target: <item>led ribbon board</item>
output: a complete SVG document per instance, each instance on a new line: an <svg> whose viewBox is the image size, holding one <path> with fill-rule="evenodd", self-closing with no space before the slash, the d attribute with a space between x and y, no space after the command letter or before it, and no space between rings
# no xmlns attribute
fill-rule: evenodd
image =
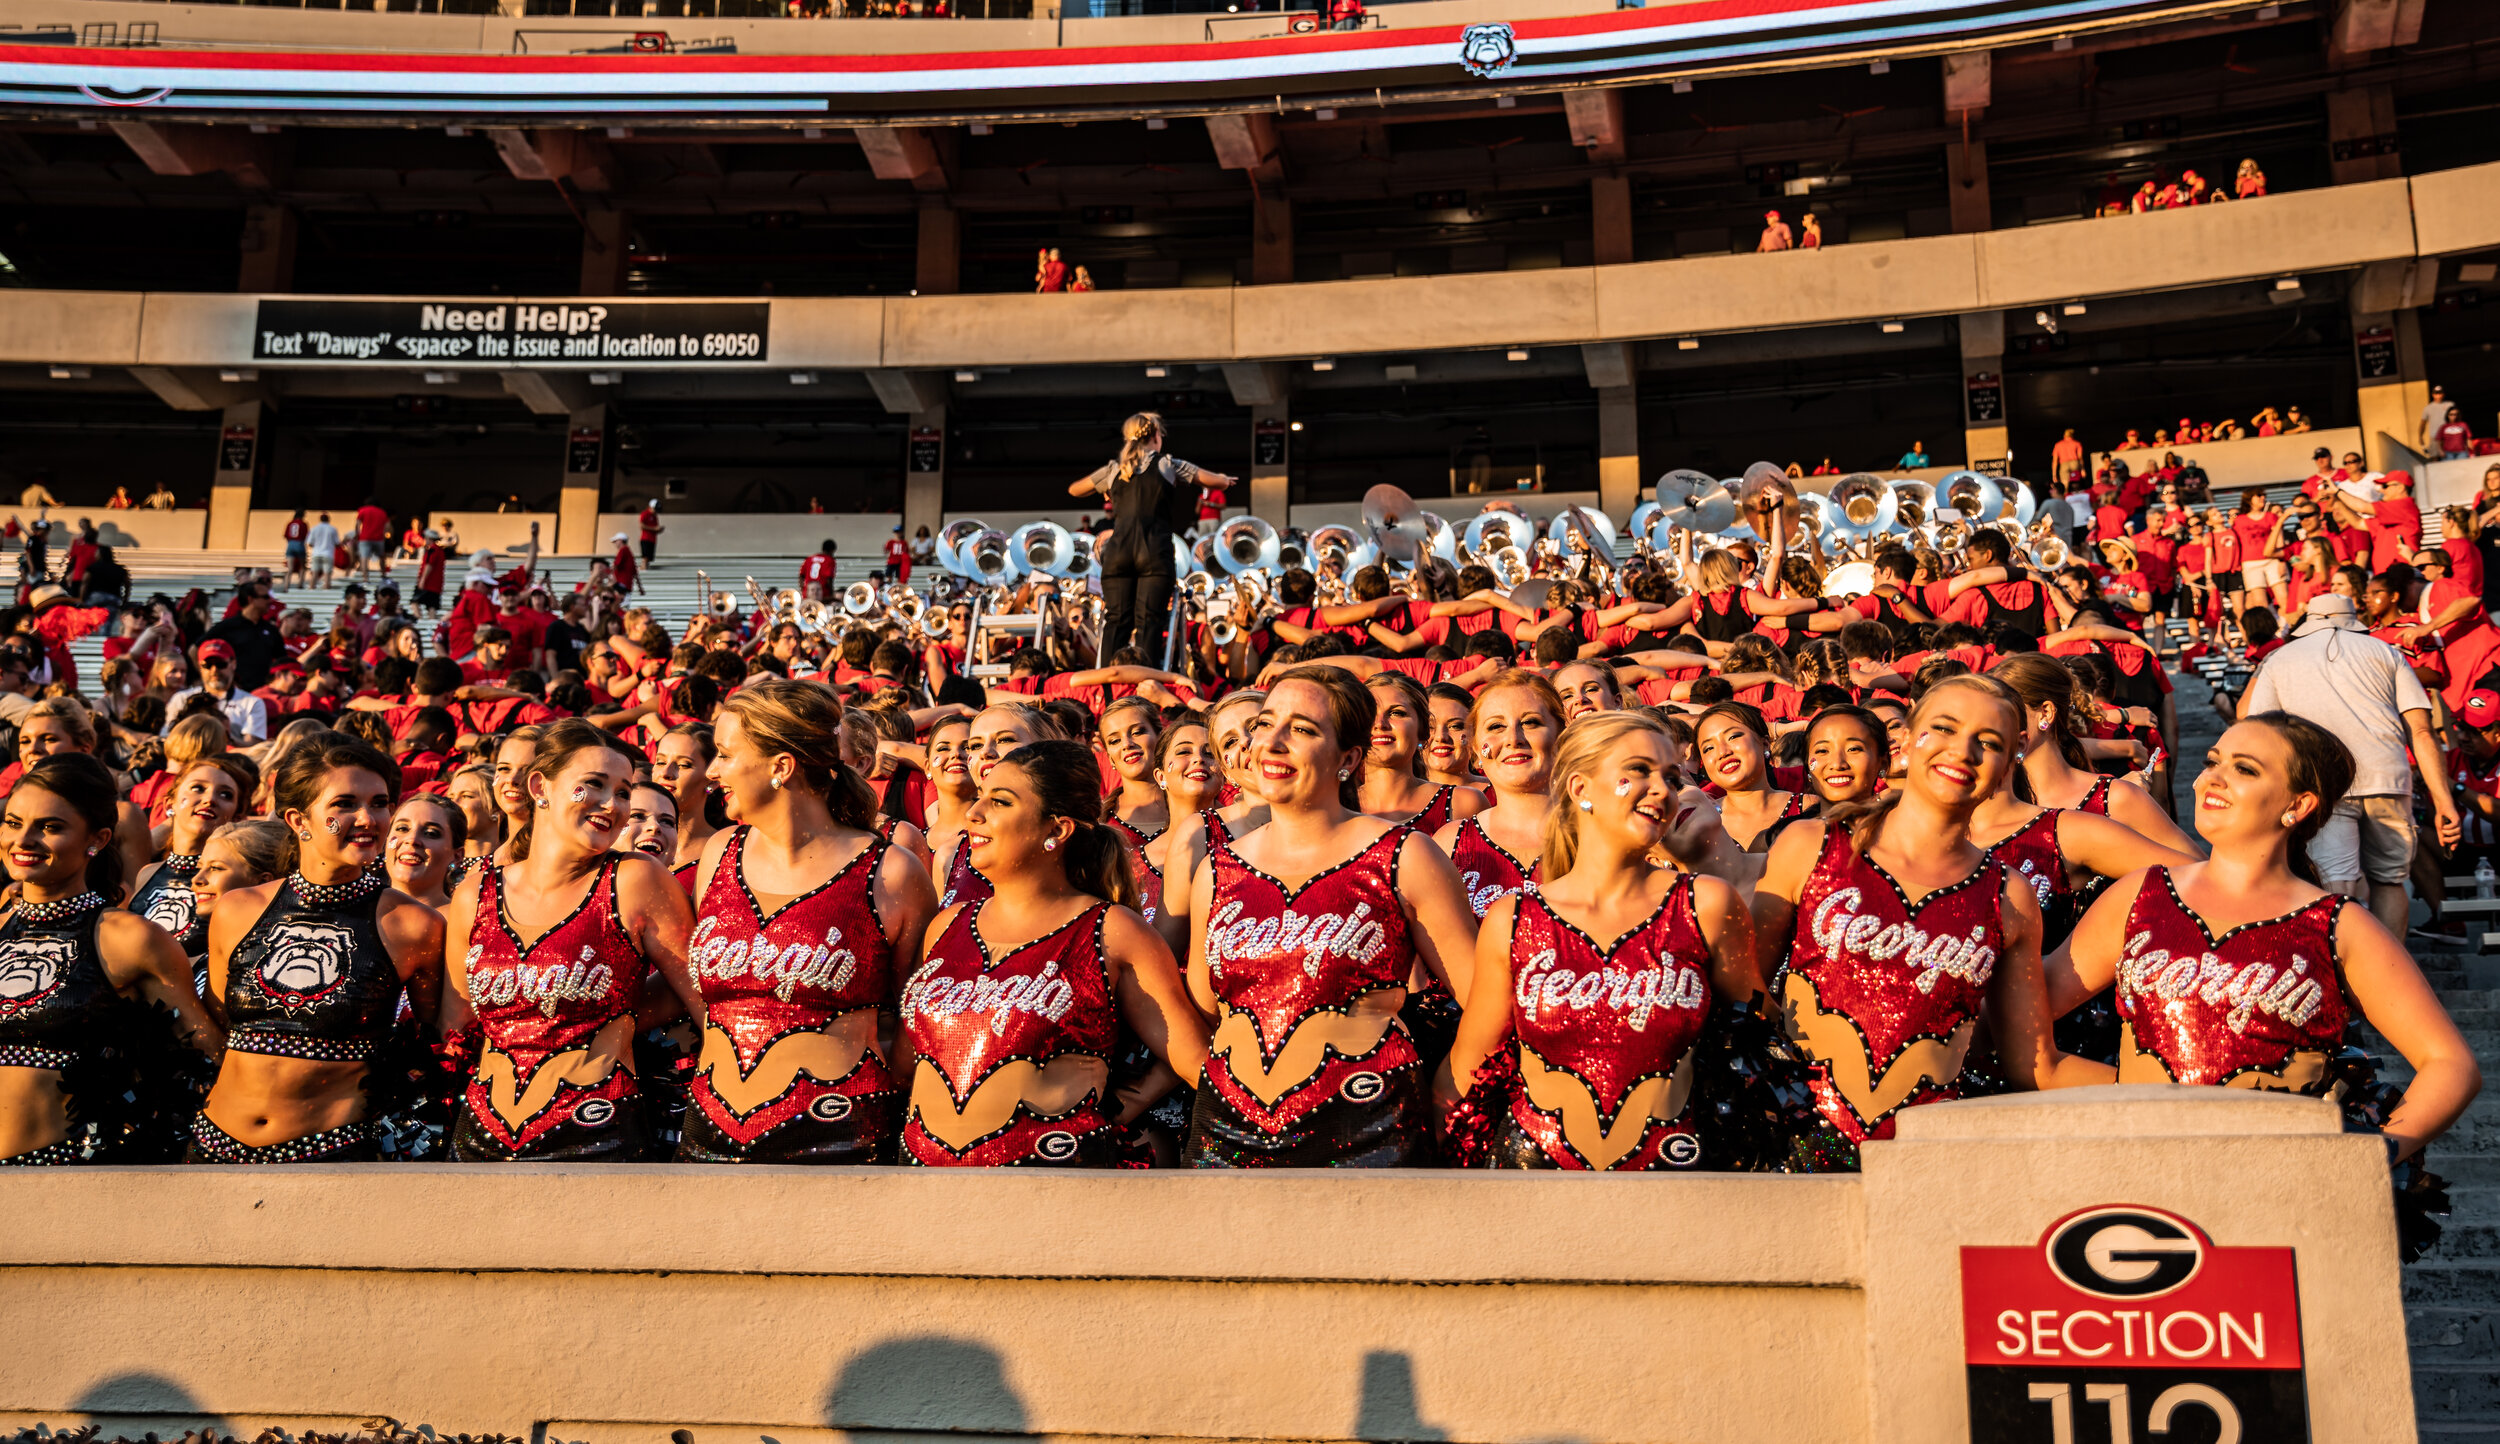
<svg viewBox="0 0 2500 1444"><path fill-rule="evenodd" d="M0 109L192 113L292 113L459 118L463 123L541 122L561 117L820 120L945 111L984 113L1007 107L1088 107L1338 97L1369 102L1401 92L1506 91L1751 68L1795 68L1820 58L1904 53L2229 12L2247 5L2198 0L1706 0L1687 4L1545 19L1285 36L1198 44L878 55L473 55L0 45Z"/></svg>

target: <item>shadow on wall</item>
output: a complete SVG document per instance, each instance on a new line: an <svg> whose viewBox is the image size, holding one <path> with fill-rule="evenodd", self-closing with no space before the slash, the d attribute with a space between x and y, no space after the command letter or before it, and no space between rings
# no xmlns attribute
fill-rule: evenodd
<svg viewBox="0 0 2500 1444"><path fill-rule="evenodd" d="M826 1423L834 1428L976 1432L999 1435L1023 1434L1029 1427L1024 1405L1007 1381L1001 1356L986 1345L940 1336L914 1336L880 1344L848 1360L835 1380L826 1404Z"/></svg>
<svg viewBox="0 0 2500 1444"><path fill-rule="evenodd" d="M833 1428L932 1431L1032 1437L1026 1409L1006 1377L1003 1358L987 1345L938 1336L916 1336L877 1345L846 1362L833 1384L825 1407L825 1422ZM1374 1350L1362 1359L1356 1415L1349 1438L1381 1444L1443 1444L1451 1435L1420 1418L1412 1356L1400 1351Z"/></svg>
<svg viewBox="0 0 2500 1444"><path fill-rule="evenodd" d="M183 1386L164 1376L143 1372L127 1372L100 1379L80 1394L71 1407L89 1424L99 1427L104 1438L137 1437L151 1430L160 1435L178 1435L187 1430L213 1429L223 1436L233 1432L225 1418L209 1412Z"/></svg>

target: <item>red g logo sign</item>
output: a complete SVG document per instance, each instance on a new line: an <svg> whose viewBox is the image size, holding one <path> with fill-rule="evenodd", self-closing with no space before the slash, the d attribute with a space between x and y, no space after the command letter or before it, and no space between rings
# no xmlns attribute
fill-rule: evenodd
<svg viewBox="0 0 2500 1444"><path fill-rule="evenodd" d="M1973 1444L2080 1444L2174 1437L2206 1444L2272 1444L2309 1439L2293 1251L2288 1248L2216 1246L2195 1223L2162 1209L2104 1204L2052 1222L2034 1246L1961 1249L1966 1376Z"/></svg>

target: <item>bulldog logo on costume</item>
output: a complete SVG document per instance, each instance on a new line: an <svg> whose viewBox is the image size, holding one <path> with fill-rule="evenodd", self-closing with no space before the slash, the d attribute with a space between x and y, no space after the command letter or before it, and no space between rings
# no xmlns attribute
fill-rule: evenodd
<svg viewBox="0 0 2500 1444"><path fill-rule="evenodd" d="M354 932L345 924L327 921L292 921L273 929L269 950L257 969L262 988L281 1006L292 1010L317 1002L346 975L355 944Z"/></svg>
<svg viewBox="0 0 2500 1444"><path fill-rule="evenodd" d="M2202 1266L2204 1249L2194 1231L2167 1217L2131 1207L2088 1211L2065 1222L2053 1232L2046 1246L2047 1261L2059 1277L2079 1290L2105 1298L2135 1300L2169 1293L2190 1281Z"/></svg>
<svg viewBox="0 0 2500 1444"><path fill-rule="evenodd" d="M191 927L197 916L197 899L187 887L176 886L159 892L150 902L143 915L150 921L178 937Z"/></svg>
<svg viewBox="0 0 2500 1444"><path fill-rule="evenodd" d="M1324 913L1305 915L1288 908L1280 918L1243 919L1244 903L1234 899L1216 911L1208 931L1207 950L1211 970L1220 972L1226 957L1261 956L1281 951L1303 951L1303 969L1310 978L1319 978L1325 959L1331 955L1359 964L1369 962L1388 942L1385 927L1371 916L1370 903L1360 903L1348 914Z"/></svg>
<svg viewBox="0 0 2500 1444"><path fill-rule="evenodd" d="M1496 22L1470 25L1463 32L1460 43L1460 63L1467 73L1479 79L1491 78L1510 68L1517 58L1514 32L1509 24Z"/></svg>
<svg viewBox="0 0 2500 1444"><path fill-rule="evenodd" d="M2308 1024L2322 1009L2326 992L2319 978L2309 976L2311 963L2304 955L2292 954L2286 967L2260 961L2236 966L2210 953L2177 954L2150 946L2154 935L2147 930L2129 937L2117 968L2123 986L2141 995L2173 1001L2197 997L2210 1006L2230 1005L2224 1021L2236 1032L2245 1034L2254 1013L2263 1012L2296 1029Z"/></svg>
<svg viewBox="0 0 2500 1444"><path fill-rule="evenodd" d="M763 937L733 938L719 936L722 920L716 916L706 916L690 939L689 957L695 977L729 982L746 976L769 988L782 1002L789 1002L800 989L838 991L849 983L858 965L854 952L842 946L843 934L838 926L828 927L821 943L798 942L782 949Z"/></svg>
<svg viewBox="0 0 2500 1444"><path fill-rule="evenodd" d="M18 939L0 947L0 1015L37 1006L54 991L75 954L74 940L60 937L31 937Z"/></svg>
<svg viewBox="0 0 2500 1444"><path fill-rule="evenodd" d="M1918 972L1913 984L1921 993L1932 993L1939 977L1948 974L1975 987L1984 985L1992 974L1997 949L1985 943L1986 929L1974 926L1967 938L1934 935L1912 923L1888 924L1879 918L1857 912L1863 894L1852 886L1832 892L1817 906L1812 921L1812 936L1827 954L1847 954L1877 962L1899 958Z"/></svg>

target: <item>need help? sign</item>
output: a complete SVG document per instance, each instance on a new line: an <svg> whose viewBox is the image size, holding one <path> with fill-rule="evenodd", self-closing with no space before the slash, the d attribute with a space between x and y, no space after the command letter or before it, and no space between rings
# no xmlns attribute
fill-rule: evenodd
<svg viewBox="0 0 2500 1444"><path fill-rule="evenodd" d="M2302 1444L2309 1435L2294 1260L2291 1248L2218 1248L2193 1222L2161 1210L2127 1204L2086 1209L2053 1223L2033 1247L1965 1247L1961 1251L1965 1354L1972 1444Z"/></svg>

